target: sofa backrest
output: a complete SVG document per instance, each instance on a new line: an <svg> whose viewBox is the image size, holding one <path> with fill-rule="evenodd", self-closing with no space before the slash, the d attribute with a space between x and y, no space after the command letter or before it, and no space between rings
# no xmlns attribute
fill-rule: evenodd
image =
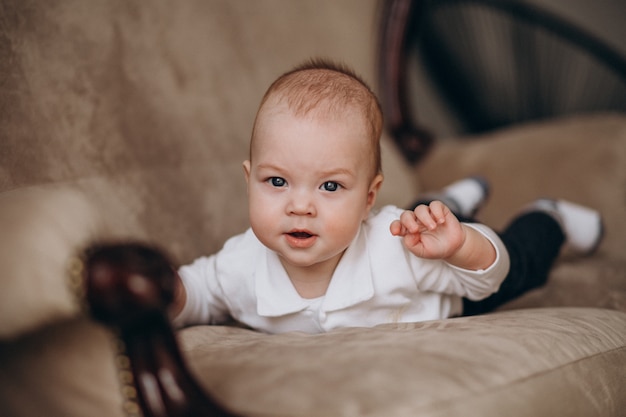
<svg viewBox="0 0 626 417"><path fill-rule="evenodd" d="M246 187L241 162L247 158L249 136L257 106L266 88L280 73L313 56L323 56L346 62L366 79L372 81L376 1L238 2L211 0L180 2L103 1L89 2L71 0L60 2L1 2L0 12L0 196L13 207L22 205L25 209L11 211L21 224L36 224L47 235L64 234L64 228L82 227L74 217L77 204L85 218L92 218L98 232L81 234L94 239L137 239L157 244L167 250L177 263L186 263L200 255L216 252L228 237L247 229ZM29 262L49 271L45 257L33 254L37 245L35 241L11 259ZM67 254L78 248L68 247L54 255ZM36 239L37 230L28 230L24 234ZM33 222L25 216L40 216L47 215ZM52 276L47 279L57 282L63 277ZM9 267L0 263L0 274ZM77 238L71 245L86 243ZM2 281L15 279L3 274ZM5 234L3 245L11 241ZM59 265L67 260L55 259Z"/></svg>

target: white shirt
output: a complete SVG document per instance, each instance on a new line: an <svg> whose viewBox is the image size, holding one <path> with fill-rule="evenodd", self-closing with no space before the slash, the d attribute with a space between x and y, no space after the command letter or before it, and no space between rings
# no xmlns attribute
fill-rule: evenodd
<svg viewBox="0 0 626 417"><path fill-rule="evenodd" d="M476 271L461 269L443 261L418 258L403 246L401 238L391 235L389 225L404 210L391 206L386 206L363 222L359 232L342 257L335 270L325 295L319 299L309 300L302 298L293 286L276 253L265 247L256 237L251 229L228 240L221 251L211 256L199 258L189 265L181 267L179 272L187 293L187 302L174 322L177 326L197 324L219 324L231 317L255 329L271 333L294 331L317 333L341 327L363 326L368 327L384 323L421 321L448 318L462 313L462 296L474 300L484 298L497 291L509 270L509 256L502 242L493 230L481 224L468 224L489 239L496 250L496 260L488 269Z"/></svg>

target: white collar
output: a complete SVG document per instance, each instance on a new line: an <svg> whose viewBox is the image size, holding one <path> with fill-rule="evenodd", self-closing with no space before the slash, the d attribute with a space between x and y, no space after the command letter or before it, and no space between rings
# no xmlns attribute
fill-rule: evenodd
<svg viewBox="0 0 626 417"><path fill-rule="evenodd" d="M362 225L357 236L346 250L335 270L322 304L322 311L333 311L349 307L374 297L374 290L372 272L367 244L367 236ZM262 316L269 317L278 317L301 311L307 308L310 303L299 295L290 280L276 253L266 248L266 256L260 256L255 269L255 281L257 300L257 313Z"/></svg>

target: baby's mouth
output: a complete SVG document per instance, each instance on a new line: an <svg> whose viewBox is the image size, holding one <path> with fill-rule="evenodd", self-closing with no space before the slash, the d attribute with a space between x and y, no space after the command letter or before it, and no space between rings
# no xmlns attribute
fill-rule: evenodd
<svg viewBox="0 0 626 417"><path fill-rule="evenodd" d="M309 248L313 246L317 240L317 235L305 230L293 230L284 234L288 243L292 248L301 249L305 249Z"/></svg>
<svg viewBox="0 0 626 417"><path fill-rule="evenodd" d="M294 232L289 232L288 235L298 239L305 239L309 238L313 236L314 235L310 233L305 231L292 231Z"/></svg>

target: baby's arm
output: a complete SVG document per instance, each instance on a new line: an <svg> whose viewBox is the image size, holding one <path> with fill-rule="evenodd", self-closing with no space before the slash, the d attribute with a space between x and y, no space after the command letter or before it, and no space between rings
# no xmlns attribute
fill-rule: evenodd
<svg viewBox="0 0 626 417"><path fill-rule="evenodd" d="M439 201L434 201L428 205L419 205L412 211L404 211L398 220L393 221L390 226L390 230L393 235L402 237L404 245L416 256L429 259L441 259L457 267L472 270L479 270L486 269L495 262L497 255L495 249L489 240L476 230L459 222L449 208Z"/></svg>
<svg viewBox="0 0 626 417"><path fill-rule="evenodd" d="M174 300L169 310L171 318L176 318L182 310L187 300L187 296L185 288L179 275L176 273L175 280Z"/></svg>

